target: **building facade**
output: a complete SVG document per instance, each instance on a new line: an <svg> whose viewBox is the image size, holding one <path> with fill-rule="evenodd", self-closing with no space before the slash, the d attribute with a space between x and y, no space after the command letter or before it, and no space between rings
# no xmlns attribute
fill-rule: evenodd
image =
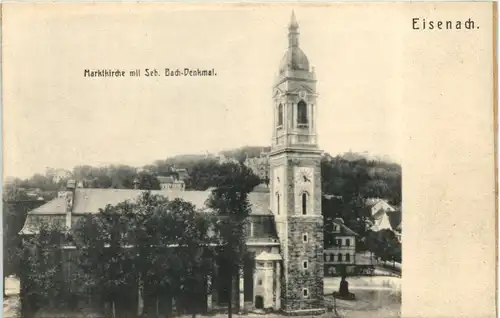
<svg viewBox="0 0 500 318"><path fill-rule="evenodd" d="M262 183L263 182L267 182L269 178L269 158L267 153L260 153L262 154L258 157L250 158L246 158L246 159L244 163L247 167L251 169L254 174L258 176Z"/></svg>
<svg viewBox="0 0 500 318"><path fill-rule="evenodd" d="M333 226L334 244L331 246L324 250L325 275L330 276L340 275L343 266L348 271L352 270L354 265L356 264L356 240L357 234L345 226L343 220L338 218L333 221Z"/></svg>
<svg viewBox="0 0 500 318"><path fill-rule="evenodd" d="M160 188L163 190L173 190L184 191L185 189L185 183L183 180L179 180L177 177L171 176L160 176L156 178L158 179L160 184Z"/></svg>

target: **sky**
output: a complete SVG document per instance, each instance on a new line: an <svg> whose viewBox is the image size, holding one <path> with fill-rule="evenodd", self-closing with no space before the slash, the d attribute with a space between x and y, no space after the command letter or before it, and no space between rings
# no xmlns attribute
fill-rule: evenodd
<svg viewBox="0 0 500 318"><path fill-rule="evenodd" d="M398 18L388 10L370 10L370 6L359 7L347 5L337 6L208 6L184 7L153 4L133 8L113 5L96 7L90 4L76 10L69 5L47 6L44 11L27 6L5 14L3 35L4 47L4 176L27 177L48 167L70 169L76 165L126 164L140 166L178 154L213 152L249 145L270 145L272 122L272 87L281 59L287 48L287 28L293 8L300 27L300 46L316 71L318 94L318 141L321 149L333 155L349 151L362 152L388 157L397 162L401 159L400 134L400 93L397 88L400 53L392 48L402 43L402 36L394 27ZM165 68L215 68L218 77L166 77L84 78L84 69L120 69L127 72L134 69L156 68L162 73ZM387 23L371 27L382 19Z"/></svg>

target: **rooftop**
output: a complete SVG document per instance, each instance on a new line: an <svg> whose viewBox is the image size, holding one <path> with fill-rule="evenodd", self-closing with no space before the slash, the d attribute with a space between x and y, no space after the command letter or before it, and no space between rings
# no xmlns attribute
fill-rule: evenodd
<svg viewBox="0 0 500 318"><path fill-rule="evenodd" d="M73 206L72 210L72 214L97 213L108 204L113 205L126 201L136 201L144 190L128 189L77 188L74 192ZM151 194L161 195L169 199L173 199L178 198L194 204L199 209L207 211L206 202L212 191L191 191L169 190L152 190ZM249 199L252 209L252 214L257 215L270 215L269 206L269 194L264 192L250 192ZM44 215L53 214L66 214L66 201L65 197L58 197L35 209L29 212L31 214L40 214Z"/></svg>

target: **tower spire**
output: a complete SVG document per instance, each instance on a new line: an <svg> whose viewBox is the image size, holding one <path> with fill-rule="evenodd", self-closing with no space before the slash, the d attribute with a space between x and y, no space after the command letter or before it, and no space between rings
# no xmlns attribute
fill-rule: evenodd
<svg viewBox="0 0 500 318"><path fill-rule="evenodd" d="M299 34L298 30L299 26L295 16L293 9L292 12L290 23L288 27L289 29L289 47L298 47L299 43L298 38Z"/></svg>
<svg viewBox="0 0 500 318"><path fill-rule="evenodd" d="M292 10L291 21L290 19L289 29L298 29L299 26L298 25L295 15L294 10Z"/></svg>

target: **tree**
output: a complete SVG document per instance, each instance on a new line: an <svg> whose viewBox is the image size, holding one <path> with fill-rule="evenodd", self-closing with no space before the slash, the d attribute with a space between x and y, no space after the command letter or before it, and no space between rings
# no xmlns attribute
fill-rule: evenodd
<svg viewBox="0 0 500 318"><path fill-rule="evenodd" d="M158 315L162 312L171 317L173 297L182 307L184 299L194 299L206 294L205 282L212 269L214 253L210 244L210 229L212 225L211 218L200 213L192 204L179 199L170 201L161 196L146 191L134 202L125 202L104 208L96 215L89 215L79 223L75 232L75 237L80 253L80 265L90 293L104 299L112 304L114 316L125 316L124 310L133 309L126 304L134 304L135 294L132 297L130 291L142 290L146 304L144 308L147 314L152 310ZM190 304L186 307L193 316L202 309Z"/></svg>
<svg viewBox="0 0 500 318"><path fill-rule="evenodd" d="M160 190L161 188L160 183L157 177L154 175L150 173L144 172L140 172L137 176L137 178L139 182L139 189L144 190Z"/></svg>
<svg viewBox="0 0 500 318"><path fill-rule="evenodd" d="M22 195L9 195L9 201L3 201L3 272L3 279L10 275L20 275L20 255L19 248L21 244L21 238L18 233L22 228L26 219L27 213L31 210L43 204L45 201L32 200L28 200ZM5 280L2 288L5 296Z"/></svg>
<svg viewBox="0 0 500 318"><path fill-rule="evenodd" d="M191 169L190 174L190 178L187 182L186 189L201 190L202 191L214 186L216 178L219 178L220 166L217 161L209 159L202 161L198 163Z"/></svg>
<svg viewBox="0 0 500 318"><path fill-rule="evenodd" d="M366 237L366 243L369 250L373 252L376 257L384 261L401 262L401 244L398 240L394 232L390 230L385 229L376 232L372 231L368 231Z"/></svg>
<svg viewBox="0 0 500 318"><path fill-rule="evenodd" d="M41 223L36 234L26 237L23 248L19 250L22 256L21 267L21 298L23 302L22 308L35 310L42 307L57 307L64 306L68 299L64 293L65 287L63 276L62 263L62 250L61 246L65 240L65 233L63 228L56 225Z"/></svg>
<svg viewBox="0 0 500 318"><path fill-rule="evenodd" d="M226 274L229 282L228 287L229 296L228 307L228 317L232 317L232 283L234 279L239 273L244 264L245 256L247 253L245 241L245 226L247 218L250 213L250 205L248 199L248 193L261 181L248 168L242 165L234 164L225 164L220 166L219 171L215 178L215 188L212 192L207 205L214 210L219 218L216 224L216 228L220 241L219 255L227 262Z"/></svg>
<svg viewBox="0 0 500 318"><path fill-rule="evenodd" d="M162 197L145 192L137 202L137 212L141 225L135 235L135 240L141 262L137 267L144 283L145 294L150 300L154 300L154 305L157 316L161 310L170 318L172 310L172 299L176 296L181 294L182 279L186 270L182 255L176 246L182 241L187 232L186 227L190 225L188 219L194 212L194 207L181 200L170 201ZM164 308L159 308L161 304Z"/></svg>
<svg viewBox="0 0 500 318"><path fill-rule="evenodd" d="M170 202L171 217L179 223L182 233L178 240L179 247L177 251L183 268L180 272L180 292L184 306L193 317L204 309L197 307L198 302L193 300L204 298L208 292L205 283L212 272L214 263L214 251L210 244L211 240L209 233L211 226L211 218L204 215L195 210L194 206L190 203L177 199Z"/></svg>
<svg viewBox="0 0 500 318"><path fill-rule="evenodd" d="M136 223L134 219L134 204L126 201L113 206L109 205L100 210L99 214L95 216L88 216L83 222L79 223L75 232L75 241L80 252L79 263L83 274L88 281L88 289L97 293L106 301L111 303L113 316L123 316L123 313L130 309L130 305L136 303L131 301L133 297L130 291L135 289L137 278L134 266L136 259L135 251L129 248L129 233L133 232Z"/></svg>
<svg viewBox="0 0 500 318"><path fill-rule="evenodd" d="M8 185L4 186L3 196L3 200L9 202L28 200L30 199L25 190L16 185L12 184Z"/></svg>
<svg viewBox="0 0 500 318"><path fill-rule="evenodd" d="M112 165L108 167L107 166L108 174L112 181L111 188L122 189L131 189L135 187L133 183L136 175L136 169L132 167L125 165Z"/></svg>

